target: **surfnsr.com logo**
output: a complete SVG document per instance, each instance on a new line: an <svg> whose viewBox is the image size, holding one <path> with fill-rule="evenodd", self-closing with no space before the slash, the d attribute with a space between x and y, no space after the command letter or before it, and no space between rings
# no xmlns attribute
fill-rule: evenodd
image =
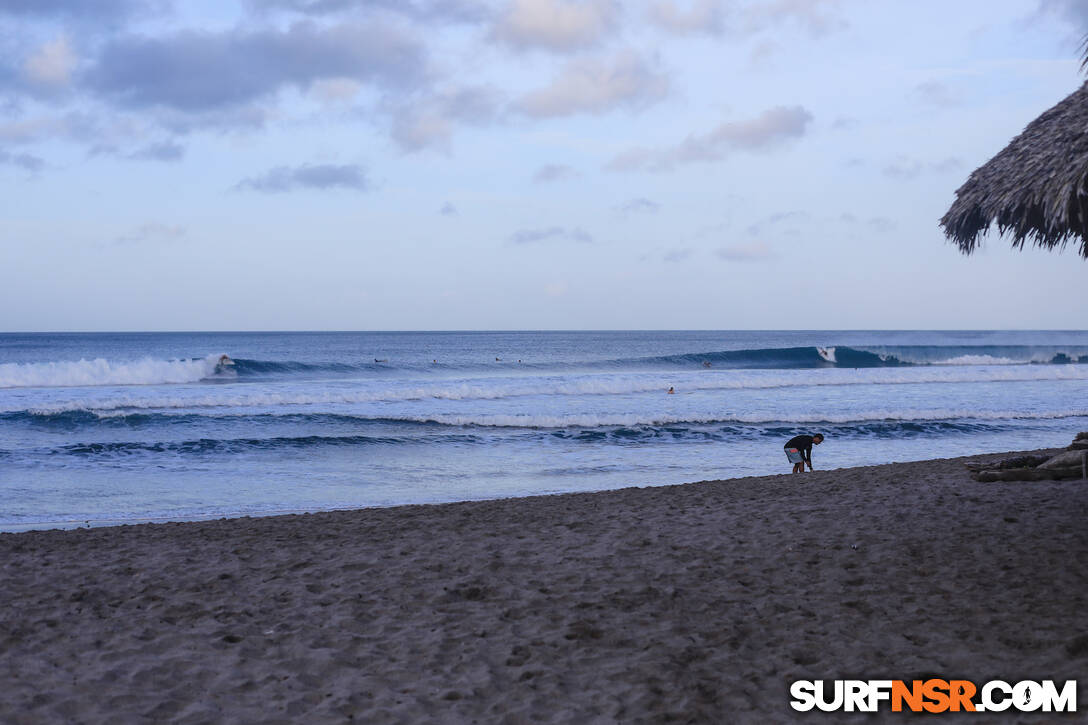
<svg viewBox="0 0 1088 725"><path fill-rule="evenodd" d="M809 711L815 708L823 711L874 712L889 707L892 712L908 711L933 713L956 712L1002 712L1011 708L1023 712L1076 712L1076 680L1068 680L1059 688L1054 681L1021 681L1014 684L999 680L990 681L979 687L969 680L928 679L907 681L899 680L836 680L832 682L801 680L793 682L790 688L791 706L796 711Z"/></svg>

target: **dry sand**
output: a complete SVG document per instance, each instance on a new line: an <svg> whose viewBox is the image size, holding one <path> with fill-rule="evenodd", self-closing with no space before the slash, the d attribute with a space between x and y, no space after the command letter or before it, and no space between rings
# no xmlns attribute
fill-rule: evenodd
<svg viewBox="0 0 1088 725"><path fill-rule="evenodd" d="M248 519L0 535L0 722L495 722L840 722L846 716L791 711L788 685L795 679L957 677L974 680L1078 679L1081 711L1088 710L1088 484L1081 481L977 484L966 475L964 458L586 494Z"/></svg>

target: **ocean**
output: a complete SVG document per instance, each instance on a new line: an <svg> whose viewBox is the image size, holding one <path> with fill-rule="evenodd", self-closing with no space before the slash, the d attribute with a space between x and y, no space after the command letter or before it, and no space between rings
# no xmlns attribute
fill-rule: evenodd
<svg viewBox="0 0 1088 725"><path fill-rule="evenodd" d="M0 531L252 515L600 490L790 472L782 444L796 433L822 432L827 440L812 453L818 469L1067 445L1075 432L1088 429L1088 331L610 331L598 332L0 333Z"/></svg>

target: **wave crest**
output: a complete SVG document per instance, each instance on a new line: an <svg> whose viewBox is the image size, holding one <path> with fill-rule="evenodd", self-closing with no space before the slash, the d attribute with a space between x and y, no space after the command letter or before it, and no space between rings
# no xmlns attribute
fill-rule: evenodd
<svg viewBox="0 0 1088 725"><path fill-rule="evenodd" d="M219 353L202 358L185 360L159 360L148 358L131 361L110 361L103 359L34 363L10 363L0 364L0 388L57 387L84 387L118 385L143 385L192 383L224 374L218 367Z"/></svg>

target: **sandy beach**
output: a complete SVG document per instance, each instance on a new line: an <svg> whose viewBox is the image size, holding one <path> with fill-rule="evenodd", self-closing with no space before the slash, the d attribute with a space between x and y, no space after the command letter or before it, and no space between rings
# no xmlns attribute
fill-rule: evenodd
<svg viewBox="0 0 1088 725"><path fill-rule="evenodd" d="M844 721L845 714L797 713L789 708L789 684L796 679L960 677L973 680L1078 679L1083 704L1088 667L1088 486L1083 482L977 483L968 476L964 461L1002 458L1002 454L596 493L299 515L0 535L0 721L7 723L96 722L473 722L532 723Z"/></svg>

